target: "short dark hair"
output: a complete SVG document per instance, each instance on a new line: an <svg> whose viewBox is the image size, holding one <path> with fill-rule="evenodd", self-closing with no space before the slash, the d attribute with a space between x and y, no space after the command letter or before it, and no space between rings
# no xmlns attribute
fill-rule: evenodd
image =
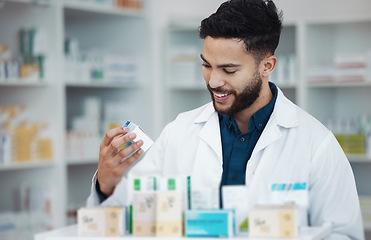
<svg viewBox="0 0 371 240"><path fill-rule="evenodd" d="M232 38L241 39L245 43L246 51L252 54L257 62L258 63L266 56L269 54L273 55L278 45L282 27L282 11L278 12L276 7L272 0L230 0L221 4L217 11L202 21L199 30L199 34L202 39L204 39L208 36L215 38Z"/></svg>

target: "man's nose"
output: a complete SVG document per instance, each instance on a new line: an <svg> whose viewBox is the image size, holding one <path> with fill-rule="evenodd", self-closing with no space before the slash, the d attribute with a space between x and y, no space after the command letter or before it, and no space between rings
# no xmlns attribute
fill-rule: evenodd
<svg viewBox="0 0 371 240"><path fill-rule="evenodd" d="M212 88L216 88L224 86L225 82L223 79L223 77L216 71L212 71L210 74L209 86Z"/></svg>

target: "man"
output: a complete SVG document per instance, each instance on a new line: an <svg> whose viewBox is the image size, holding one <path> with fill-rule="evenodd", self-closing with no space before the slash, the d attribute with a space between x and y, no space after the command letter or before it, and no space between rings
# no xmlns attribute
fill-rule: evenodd
<svg viewBox="0 0 371 240"><path fill-rule="evenodd" d="M283 203L289 200L294 200L306 209L308 224L312 226L319 226L325 223L332 223L332 239L364 239L357 192L352 171L347 159L332 133L319 122L288 100L276 86L268 81L269 76L273 71L277 62L274 52L278 45L282 24L281 17L272 1L252 0L233 0L223 3L215 13L201 22L200 35L204 40L204 47L201 54L203 74L213 102L194 110L181 114L172 122L167 125L156 142L144 157L131 171L139 174L190 175L193 185L205 188L218 188L225 185L247 185L249 189L249 207L259 203ZM116 128L107 132L101 144L98 169L93 181L92 192L88 200L88 205L112 205L123 204L126 188L124 174L142 153L140 141L119 151L117 149L134 138L134 134L126 134L127 128ZM277 186L301 186L299 191L275 192ZM123 162L120 161L138 148L139 150Z"/></svg>

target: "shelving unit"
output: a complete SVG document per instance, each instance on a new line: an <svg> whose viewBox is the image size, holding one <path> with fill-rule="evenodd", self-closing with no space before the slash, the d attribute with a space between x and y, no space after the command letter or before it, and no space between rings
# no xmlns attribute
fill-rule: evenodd
<svg viewBox="0 0 371 240"><path fill-rule="evenodd" d="M66 132L70 130L73 118L84 113L83 102L88 98L95 98L101 100L101 106L99 120L103 121L105 113L103 109L107 104L117 108L116 120L121 123L129 119L138 122L149 134L154 131L151 120L153 113L151 108L146 111L137 111L150 103L152 97L150 77L152 71L150 62L151 54L148 21L145 7L143 10L108 7L101 4L82 3L75 1L52 0L49 4L35 4L29 0L6 0L0 10L0 43L8 44L13 57L17 58L20 54L18 36L18 31L22 28L29 28L34 27L44 30L47 34L47 69L45 77L37 82L29 82L17 79L8 79L0 82L0 105L25 105L27 115L26 120L30 122L45 122L49 128L52 141L53 157L50 162L36 162L11 164L4 166L0 166L0 187L1 191L0 212L13 211L18 213L21 209L17 196L21 194L22 188L27 184L36 188L50 187L54 189L51 204L53 208L50 227L57 228L71 223L66 214L84 205L90 191L91 178L97 167L98 157L68 162L66 158ZM130 59L137 59L135 81L119 83L106 81L98 82L66 82L65 71L64 41L66 37L78 39L81 51L95 51L101 54L109 54ZM21 239L33 239L30 234ZM104 128L98 134L103 134Z"/></svg>
<svg viewBox="0 0 371 240"><path fill-rule="evenodd" d="M357 162L362 163L371 163L371 156L367 156L366 154L347 154L347 156L350 162L357 163Z"/></svg>
<svg viewBox="0 0 371 240"><path fill-rule="evenodd" d="M52 162L34 162L30 163L16 163L8 165L2 166L0 168L0 172L2 171L21 170L34 169L43 168L47 168L54 167L55 164Z"/></svg>
<svg viewBox="0 0 371 240"><path fill-rule="evenodd" d="M164 40L166 48L164 49L165 61L165 76L162 84L165 86L165 104L164 123L171 121L181 112L193 109L207 102L211 99L202 76L201 61L199 55L201 53L203 46L203 40L198 37L198 22L194 21L170 21L166 27Z"/></svg>
<svg viewBox="0 0 371 240"><path fill-rule="evenodd" d="M88 2L69 0L65 0L62 4L65 9L70 9L76 11L81 11L86 13L89 12L97 14L101 14L114 15L129 17L127 16L138 17L142 16L142 12L138 9L118 8L119 7L110 6L106 4L104 4Z"/></svg>
<svg viewBox="0 0 371 240"><path fill-rule="evenodd" d="M151 116L151 111L135 111L146 105L152 95L150 91L151 85L149 76L151 71L150 64L146 58L150 52L148 40L148 22L142 10L121 9L94 4L74 1L63 1L64 38L73 38L78 40L82 52L95 52L138 59L137 82L110 82L104 78L99 82L69 82L64 84L66 111L66 126L65 131L71 131L73 127L73 119L84 115L84 103L86 99L93 98L100 102L98 116L93 116L91 120L99 120L99 126L104 126L108 116L105 110L108 106L117 107L115 118L107 120L117 121L120 125L128 119L139 122L144 129L152 129ZM86 199L90 192L91 179L96 169L98 161L98 152L95 157L80 158L66 162L67 182L67 210L72 212L85 204ZM101 127L98 132L101 139L106 130ZM91 147L99 150L99 143Z"/></svg>
<svg viewBox="0 0 371 240"><path fill-rule="evenodd" d="M21 80L11 80L8 82L0 83L0 87L4 88L9 87L20 87L18 88L25 87L35 88L44 87L48 87L48 83L36 82L38 83L21 82L19 81Z"/></svg>
<svg viewBox="0 0 371 240"><path fill-rule="evenodd" d="M155 129L174 119L178 113L192 109L210 101L210 95L203 80L199 55L203 47L203 40L198 37L199 20L185 17L174 21L168 13L160 7L156 8L156 14L147 14L153 10L146 7L156 5L145 0L143 11L128 9L117 9L97 4L82 3L71 0L53 0L48 4L36 5L30 0L6 0L0 11L0 43L7 43L14 57L19 57L18 32L20 28L39 27L47 32L47 58L48 68L45 77L40 82L30 82L13 79L6 82L0 80L0 105L25 105L27 109L27 119L31 122L46 122L53 145L53 157L50 162L34 162L27 164L0 166L0 186L1 192L0 211L20 211L17 197L24 183L38 187L50 186L55 189L53 201L53 217L50 224L54 227L62 227L68 223L67 214L84 204L90 189L90 182L99 157L82 158L75 161L68 161L66 157L66 132L72 129L73 119L83 114L85 100L94 97L100 101L103 115L107 105L117 109L117 121L130 120L139 124L149 136L155 138L154 133L159 133L161 129ZM295 81L282 82L272 79L288 98L322 121L328 118L344 119L364 114L371 115L370 101L371 82L336 82L318 83L308 82L306 76L313 68L333 66L337 52L364 52L371 48L371 15L358 17L358 13L353 13L354 17L347 16L344 21L337 17L333 18L326 13L326 17L313 19L299 18L285 22L279 47L275 53L282 63L282 57L296 56ZM64 53L64 41L67 37L79 40L81 52L93 51L99 53L124 55L138 60L137 81L133 83L83 82L67 82L64 71L66 64ZM371 196L370 181L371 159L365 155L348 155L357 181L358 191L361 195ZM180 51L194 57L194 76L183 79L172 73L171 56ZM164 107L157 107L152 104L162 102ZM158 6L168 3L159 1ZM155 84L152 79L160 79ZM204 12L203 17L211 12ZM157 97L161 94L161 102ZM165 26L161 25L164 19ZM159 51L152 48L161 48Z"/></svg>
<svg viewBox="0 0 371 240"><path fill-rule="evenodd" d="M52 140L53 157L46 163L33 158L25 162L12 163L1 167L0 184L1 193L0 212L12 211L18 214L30 208L35 205L35 201L42 206L48 201L52 202L50 211L43 217L49 217L48 226L64 226L64 202L63 197L65 193L63 167L63 151L58 147L63 145L63 124L61 120L64 116L63 110L63 95L59 84L58 71L45 71L44 79L30 82L19 79L10 79L0 84L0 106L25 106L24 112L25 116L23 120L29 124L46 124L48 132L48 137ZM54 46L60 44L58 22L58 8L56 4L44 5L34 5L29 1L5 1L0 11L0 42L9 45L12 58L18 58L21 54L19 45L19 29L37 27L48 33L45 46L46 54L46 65L55 70L58 64L59 54L58 49ZM39 229L40 218L36 218L26 221L23 215L17 222L24 224L25 229L31 229L31 226ZM22 239L32 239L32 232L22 233L21 229L17 229ZM49 194L51 189L59 189L53 193ZM32 194L33 201L30 200Z"/></svg>
<svg viewBox="0 0 371 240"><path fill-rule="evenodd" d="M68 88L98 88L117 89L123 89L121 90L128 89L139 89L140 87L138 84L122 85L121 86L113 83L67 83L65 86Z"/></svg>
<svg viewBox="0 0 371 240"><path fill-rule="evenodd" d="M306 27L308 39L306 43L307 71L317 67L325 67L334 68L335 72L342 68L336 67L336 59L339 54L352 54L361 55L366 53L371 50L371 44L368 40L371 35L371 18L367 19L357 19L355 18L351 21L336 20L323 22L308 22ZM325 83L308 83L307 94L308 111L320 120L325 121L329 119L335 119L338 121L343 121L347 120L358 121L360 116L367 116L371 117L371 111L369 107L371 88L371 81L366 77L363 82L358 82L359 79L348 78L337 82L335 77L333 82ZM371 163L370 158L365 155L348 155L356 180L359 195L371 196L371 189L368 184L371 180L369 172L371 171ZM351 81L356 80L357 82ZM346 131L346 129L341 130Z"/></svg>

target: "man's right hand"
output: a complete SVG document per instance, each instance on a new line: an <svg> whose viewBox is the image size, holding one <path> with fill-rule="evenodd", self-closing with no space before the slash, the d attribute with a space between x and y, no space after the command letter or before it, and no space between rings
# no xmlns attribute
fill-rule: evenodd
<svg viewBox="0 0 371 240"><path fill-rule="evenodd" d="M112 194L116 185L120 182L122 177L126 171L140 156L143 152L143 150L139 148L143 145L143 141L141 140L123 148L119 152L118 150L121 146L125 145L135 139L136 135L135 133L125 134L130 130L126 127L119 127L107 131L100 145L99 160L98 167L97 176L99 183L101 192L108 197ZM138 151L124 161L121 160L128 156L137 149Z"/></svg>

